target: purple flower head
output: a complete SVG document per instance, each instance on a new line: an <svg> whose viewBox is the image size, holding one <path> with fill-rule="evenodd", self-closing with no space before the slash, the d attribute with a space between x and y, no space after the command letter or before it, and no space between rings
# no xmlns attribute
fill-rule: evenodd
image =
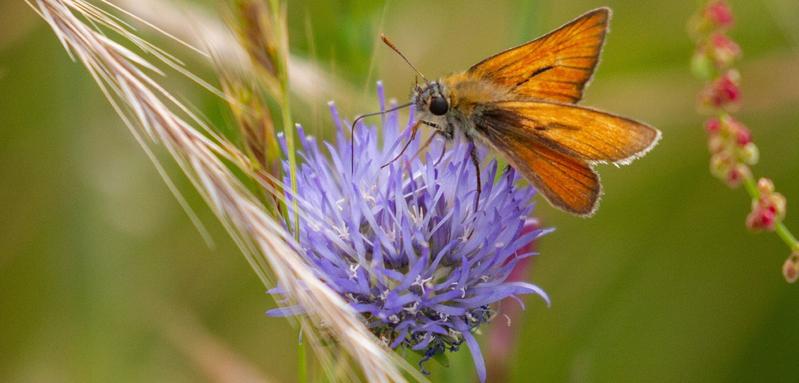
<svg viewBox="0 0 799 383"><path fill-rule="evenodd" d="M547 231L523 231L533 209L534 188L516 185L519 178L510 167L500 172L495 160L483 167L479 208L475 212L476 180L475 169L469 158L469 144L459 138L449 145L436 140L425 153L415 155L421 142L415 140L398 160L385 167L381 166L396 156L410 136L413 112L401 133L398 112L386 113L382 118L382 146L377 127L361 124L355 129L354 166L351 171L351 141L344 133L349 124L340 120L332 102L330 107L337 129L336 143L318 143L298 126L301 163L297 172L298 198L311 211L299 223L300 250L325 282L360 312L371 331L392 348L405 347L423 354L422 363L438 354L456 350L465 342L471 352L481 381L485 379L484 361L473 332L495 315L490 305L504 298L533 293L548 301L546 294L538 287L529 283L506 281L516 264L534 253L524 253L525 247ZM269 311L272 316L297 314L297 307ZM377 83L381 110L385 110L382 86Z"/></svg>

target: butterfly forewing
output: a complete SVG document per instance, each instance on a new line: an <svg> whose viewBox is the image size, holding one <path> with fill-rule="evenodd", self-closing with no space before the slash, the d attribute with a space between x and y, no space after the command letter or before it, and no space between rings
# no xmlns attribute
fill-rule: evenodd
<svg viewBox="0 0 799 383"><path fill-rule="evenodd" d="M610 16L610 10L606 8L599 8L582 16L554 31L538 39L500 53L484 60L470 68L467 73L482 79L489 80L519 98L529 98L574 104L582 98L583 89L591 77L599 59Z"/></svg>

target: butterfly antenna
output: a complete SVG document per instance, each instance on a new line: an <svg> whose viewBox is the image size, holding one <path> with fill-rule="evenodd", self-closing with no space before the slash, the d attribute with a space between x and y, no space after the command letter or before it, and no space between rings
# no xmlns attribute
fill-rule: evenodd
<svg viewBox="0 0 799 383"><path fill-rule="evenodd" d="M419 71L401 51L394 44L388 37L381 33L381 39L384 43L398 54L425 82L425 83L429 83L428 79Z"/></svg>
<svg viewBox="0 0 799 383"><path fill-rule="evenodd" d="M412 103L408 103L404 104L387 109L383 111L364 114L357 117L353 122L351 126L351 174L354 174L354 154L355 150L354 146L355 132L357 125L360 121L368 117L380 115L396 111L400 109L408 107L412 105Z"/></svg>

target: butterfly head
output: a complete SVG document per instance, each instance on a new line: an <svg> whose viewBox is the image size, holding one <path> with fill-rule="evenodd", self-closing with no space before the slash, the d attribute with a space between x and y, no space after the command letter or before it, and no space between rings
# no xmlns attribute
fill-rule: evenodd
<svg viewBox="0 0 799 383"><path fill-rule="evenodd" d="M433 81L425 84L424 86L417 86L414 92L413 100L416 110L424 113L428 113L434 116L442 116L446 115L450 108L450 102L445 88L437 81Z"/></svg>

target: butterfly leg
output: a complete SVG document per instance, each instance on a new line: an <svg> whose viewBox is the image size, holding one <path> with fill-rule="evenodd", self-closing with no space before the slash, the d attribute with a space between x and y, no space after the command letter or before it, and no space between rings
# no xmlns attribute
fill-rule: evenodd
<svg viewBox="0 0 799 383"><path fill-rule="evenodd" d="M445 136L440 131L436 130L435 129L431 135L419 148L412 157L412 158L416 158L418 156L426 149L431 145L436 136L441 136L445 138ZM435 162L435 166L436 165L440 162L443 157L443 150L440 158Z"/></svg>
<svg viewBox="0 0 799 383"><path fill-rule="evenodd" d="M386 163L381 166L381 169L386 167L400 158L405 152L409 147L411 143L415 140L420 124L424 122L420 120L413 125L411 129L411 136L407 142L404 145L399 154Z"/></svg>
<svg viewBox="0 0 799 383"><path fill-rule="evenodd" d="M442 161L447 150L447 144L453 139L454 133L453 135L454 130L449 123L447 129L443 128L437 124L432 122L426 121L421 122L431 127L434 129L434 136L438 135L444 138L444 142L440 156L434 164L434 166L438 166L441 161Z"/></svg>
<svg viewBox="0 0 799 383"><path fill-rule="evenodd" d="M447 150L448 150L447 147L449 141L445 139L445 140L443 143L441 153L439 157L434 164L434 166L438 166L442 160L443 160ZM444 136L445 138L447 137L445 136Z"/></svg>
<svg viewBox="0 0 799 383"><path fill-rule="evenodd" d="M480 167L479 158L476 145L474 141L471 137L467 137L469 141L471 146L470 151L470 157L476 171L476 175L477 187L475 199L474 204L474 208L475 212L478 210L480 197L481 196L482 188L481 172Z"/></svg>

